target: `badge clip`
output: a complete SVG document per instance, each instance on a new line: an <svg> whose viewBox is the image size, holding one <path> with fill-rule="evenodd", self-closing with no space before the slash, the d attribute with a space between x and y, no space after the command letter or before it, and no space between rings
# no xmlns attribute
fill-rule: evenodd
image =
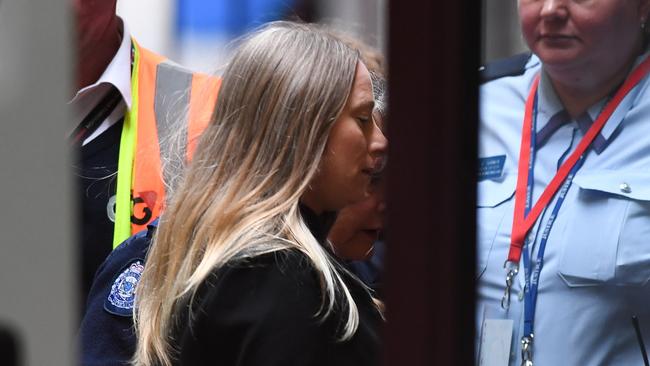
<svg viewBox="0 0 650 366"><path fill-rule="evenodd" d="M512 286L514 281L514 277L518 274L518 265L510 261L506 261L503 267L508 269L506 276L506 285L505 289L504 294L501 300L501 307L505 310L509 310L510 300L510 295Z"/></svg>
<svg viewBox="0 0 650 366"><path fill-rule="evenodd" d="M532 355L532 350L534 335L531 333L530 335L522 337L521 341L522 345L522 349L521 351L522 357L522 361L521 366L533 366Z"/></svg>

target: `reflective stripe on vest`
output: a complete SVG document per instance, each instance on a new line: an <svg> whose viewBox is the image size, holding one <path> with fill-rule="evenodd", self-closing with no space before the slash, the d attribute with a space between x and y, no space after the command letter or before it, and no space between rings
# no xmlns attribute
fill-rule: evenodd
<svg viewBox="0 0 650 366"><path fill-rule="evenodd" d="M126 112L120 145L116 201L116 214L113 247L117 246L131 235L146 228L147 224L158 216L165 199L165 189L163 178L167 183L171 177L163 177L162 160L170 157L169 150L173 150L175 146L170 146L170 137L180 135L183 141L173 141L172 145L182 147L175 153L182 157L176 164L184 164L183 160L191 158L197 138L209 122L220 83L220 79L190 72L141 47L134 41L134 59L132 81L132 108ZM185 133L171 130L173 128L183 128ZM178 121L189 121L189 123L178 123Z"/></svg>

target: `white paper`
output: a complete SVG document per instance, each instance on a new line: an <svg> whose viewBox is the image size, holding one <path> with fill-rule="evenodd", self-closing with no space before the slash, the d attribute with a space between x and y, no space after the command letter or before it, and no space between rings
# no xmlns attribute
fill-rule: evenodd
<svg viewBox="0 0 650 366"><path fill-rule="evenodd" d="M483 323L480 345L480 351L479 366L508 366L509 364L511 346L513 329L513 320L509 319L485 319Z"/></svg>

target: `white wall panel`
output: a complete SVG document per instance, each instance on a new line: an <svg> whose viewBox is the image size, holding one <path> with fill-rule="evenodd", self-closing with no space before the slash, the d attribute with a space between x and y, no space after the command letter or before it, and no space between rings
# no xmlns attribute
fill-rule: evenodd
<svg viewBox="0 0 650 366"><path fill-rule="evenodd" d="M77 280L74 276L78 264L72 232L73 216L71 197L70 150L65 138L67 115L66 103L70 97L71 54L68 37L72 32L68 0L0 0L0 326L9 326L17 337L22 349L23 365L40 365L64 366L77 364L73 359L76 354L75 337L77 326ZM0 353L0 363L7 362Z"/></svg>

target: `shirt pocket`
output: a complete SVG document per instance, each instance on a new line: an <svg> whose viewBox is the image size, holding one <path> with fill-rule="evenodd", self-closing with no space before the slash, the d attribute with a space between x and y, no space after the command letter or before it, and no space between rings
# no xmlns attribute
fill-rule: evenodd
<svg viewBox="0 0 650 366"><path fill-rule="evenodd" d="M624 171L593 171L575 176L573 183L578 187L576 199L567 208L567 226L562 239L563 247L559 265L559 275L569 287L593 286L605 284L625 286L643 286L650 278L650 174Z"/></svg>
<svg viewBox="0 0 650 366"><path fill-rule="evenodd" d="M512 210L512 204L509 204L513 197L515 189L517 177L513 174L505 177L502 181L487 180L478 182L477 187L477 264L476 275L479 279L487 267L488 261L494 245L495 240L505 218L508 210Z"/></svg>

